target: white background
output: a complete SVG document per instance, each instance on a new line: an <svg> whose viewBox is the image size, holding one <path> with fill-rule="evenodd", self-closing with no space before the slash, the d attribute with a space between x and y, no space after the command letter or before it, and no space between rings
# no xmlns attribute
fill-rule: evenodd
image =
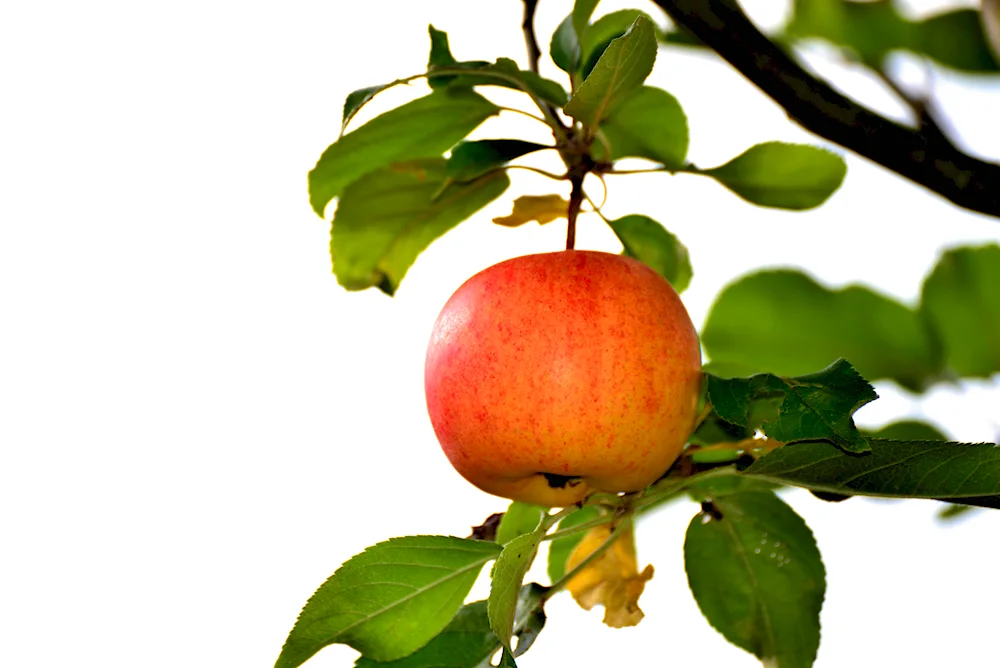
<svg viewBox="0 0 1000 668"><path fill-rule="evenodd" d="M349 91L423 70L427 22L451 33L453 52L461 59L523 58L518 0L397 2L40 2L6 3L0 16L0 439L0 666L271 666L304 600L338 565L365 547L391 536L425 533L460 535L505 504L470 487L454 473L438 448L425 413L421 375L425 342L439 307L465 278L502 258L561 247L563 226L499 229L488 220L507 212L513 195L551 192L549 181L519 172L508 195L436 243L416 262L394 300L374 291L346 293L329 273L328 226L309 210L305 174L338 132L342 101ZM852 500L835 506L792 491L786 497L813 527L830 575L818 667L983 667L1000 665L995 642L999 514L981 512L946 527L934 521L937 503ZM684 300L700 325L716 292L737 275L755 267L802 265L827 284L865 283L911 304L942 246L1000 240L1000 222L963 212L852 155L847 180L827 205L806 214L753 208L705 179L659 175L610 179L609 214L644 212L668 225L690 248L696 276ZM700 618L681 569L682 533L697 507L681 502L639 525L639 559L658 569L641 602L648 617L636 629L610 630L563 595L548 605L550 624L520 666L754 666L754 658L729 645ZM694 163L718 165L758 140L809 140L781 111L714 56L662 49L651 82L674 92L689 113ZM882 399L857 414L864 425L923 414L963 441L997 437L998 384L982 382L917 398L880 383ZM1000 160L1000 85L939 71L933 84L963 147ZM880 86L814 48L811 61L850 93L896 118L906 113ZM482 127L476 136L546 137L530 120L503 117ZM593 215L581 219L579 248L619 249ZM543 43L569 7L565 0L542 0L537 22ZM358 122L424 92L422 85L385 93ZM309 666L351 666L355 651L332 646L310 660ZM759 0L748 7L765 26L781 19L780 4ZM902 70L919 84L920 68ZM629 6L607 1L601 11Z"/></svg>

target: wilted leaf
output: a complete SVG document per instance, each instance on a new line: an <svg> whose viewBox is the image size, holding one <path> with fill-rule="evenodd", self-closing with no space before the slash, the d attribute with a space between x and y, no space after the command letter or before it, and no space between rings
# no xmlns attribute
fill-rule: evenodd
<svg viewBox="0 0 1000 668"><path fill-rule="evenodd" d="M692 270L687 248L673 235L652 219L641 215L630 215L608 222L623 245L625 254L641 261L668 280L678 293L683 292L688 286L692 277Z"/></svg>
<svg viewBox="0 0 1000 668"><path fill-rule="evenodd" d="M499 108L481 96L470 90L443 89L384 113L345 135L326 149L309 175L310 202L318 215L323 216L326 206L333 198L338 197L346 186L376 169L398 162L441 155L489 117L499 113Z"/></svg>
<svg viewBox="0 0 1000 668"><path fill-rule="evenodd" d="M491 627L505 648L510 648L514 629L515 616L519 594L524 577L534 558L545 532L535 531L515 538L506 544L493 567L491 574L491 587L487 609Z"/></svg>
<svg viewBox="0 0 1000 668"><path fill-rule="evenodd" d="M549 544L548 563L547 571L551 584L559 581L565 574L567 560L574 549L584 537L582 532L552 539ZM585 506L564 518L558 525L559 530L567 529L597 519L602 514L595 506Z"/></svg>
<svg viewBox="0 0 1000 668"><path fill-rule="evenodd" d="M691 591L706 618L727 640L760 658L765 665L783 668L809 668L815 659L820 639L819 617L825 591L825 571L812 533L799 516L771 492L752 491L720 496L714 500L713 512L703 512L690 521L685 542L685 566Z"/></svg>
<svg viewBox="0 0 1000 668"><path fill-rule="evenodd" d="M497 557L501 548L493 543L441 536L415 536L391 539L371 547L347 561L309 599L288 637L274 668L296 668L325 646L336 643L348 644L372 659L386 662L411 654L434 638L451 620L467 595L484 564Z"/></svg>
<svg viewBox="0 0 1000 668"><path fill-rule="evenodd" d="M637 567L633 524L618 530L618 535L612 545L568 582L566 587L580 606L588 610L599 604L605 607L604 624L617 628L639 624L644 615L638 605L638 600L644 589L645 583L653 577L653 566L648 564L640 574ZM581 563L607 541L612 534L612 529L608 526L591 529L574 549L566 564L566 569L571 570Z"/></svg>
<svg viewBox="0 0 1000 668"><path fill-rule="evenodd" d="M812 146L777 142L766 142L752 147L724 165L698 172L715 179L745 200L762 206L796 210L804 210L819 206L839 188L846 174L846 165L842 158L827 150Z"/></svg>
<svg viewBox="0 0 1000 668"><path fill-rule="evenodd" d="M629 93L611 115L601 125L601 130L610 146L610 159L615 160L626 157L641 157L659 162L670 168L684 167L688 146L688 131L687 120L682 108L674 97L664 90L648 86L642 86ZM603 150L602 142L595 142L595 149Z"/></svg>
<svg viewBox="0 0 1000 668"><path fill-rule="evenodd" d="M920 315L906 306L858 285L835 291L820 285L804 274L786 269L747 275L725 288L713 304L702 331L701 341L713 362L737 363L756 371L765 371L784 376L797 376L823 367L839 357L847 359L869 380L889 378L910 389L919 389L930 382L941 367L940 350Z"/></svg>
<svg viewBox="0 0 1000 668"><path fill-rule="evenodd" d="M869 449L867 439L857 430L852 417L857 409L877 398L875 391L845 360L839 360L821 372L793 378L785 378L763 373L749 378L722 379L708 374L708 396L716 413L725 421L751 429L761 429L768 437L784 443L806 440L826 440L849 452L863 452Z"/></svg>
<svg viewBox="0 0 1000 668"><path fill-rule="evenodd" d="M348 186L340 198L332 227L331 250L334 271L340 284L351 291L376 286L392 295L416 257L434 240L499 196L509 186L509 180L503 172L494 172L469 183L446 185L446 169L443 157L398 164L370 173Z"/></svg>
<svg viewBox="0 0 1000 668"><path fill-rule="evenodd" d="M508 216L494 218L493 223L509 227L516 227L535 220L541 225L567 216L569 202L560 195L553 194L540 196L521 196L514 200L512 213Z"/></svg>
<svg viewBox="0 0 1000 668"><path fill-rule="evenodd" d="M466 181L475 178L516 158L537 151L553 147L526 141L510 139L491 139L485 140L462 142L454 148L448 161L446 170L448 177L460 181Z"/></svg>
<svg viewBox="0 0 1000 668"><path fill-rule="evenodd" d="M579 87L565 107L565 113L587 126L595 128L605 118L611 115L615 109L632 91L641 86L651 71L656 57L657 46L652 23L647 17L639 16L623 36L614 40L603 53L592 71Z"/></svg>
<svg viewBox="0 0 1000 668"><path fill-rule="evenodd" d="M924 283L921 310L943 342L948 365L962 376L988 377L1000 370L1000 245L993 244L976 248L956 248L945 253Z"/></svg>

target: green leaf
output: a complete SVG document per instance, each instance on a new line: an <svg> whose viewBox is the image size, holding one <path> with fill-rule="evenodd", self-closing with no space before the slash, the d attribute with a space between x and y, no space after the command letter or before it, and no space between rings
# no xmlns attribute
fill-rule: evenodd
<svg viewBox="0 0 1000 668"><path fill-rule="evenodd" d="M624 35L639 17L647 19L653 25L652 19L645 12L635 9L624 9L603 16L596 20L593 24L577 29L580 42L580 73L583 79L588 77L597 63L612 41Z"/></svg>
<svg viewBox="0 0 1000 668"><path fill-rule="evenodd" d="M348 186L341 196L332 227L331 250L334 271L340 284L351 291L377 286L388 294L393 294L416 257L434 240L502 194L510 182L504 172L494 172L468 183L447 185L445 160L440 157L392 165L368 174Z"/></svg>
<svg viewBox="0 0 1000 668"><path fill-rule="evenodd" d="M617 106L634 90L642 84L651 71L656 57L657 45L652 22L644 16L639 16L623 36L613 40L601 56L591 73L583 82L565 107L565 113L589 127L595 128L605 118L612 114Z"/></svg>
<svg viewBox="0 0 1000 668"><path fill-rule="evenodd" d="M683 292L688 286L692 277L692 270L687 248L673 235L652 219L641 215L630 215L607 222L624 246L624 254L637 259L649 266L669 281L678 293Z"/></svg>
<svg viewBox="0 0 1000 668"><path fill-rule="evenodd" d="M373 171L392 163L439 155L453 146L489 117L499 113L499 108L481 96L469 90L446 89L437 91L387 112L345 135L326 149L309 175L310 201L314 210L322 217L328 202L340 195L346 186Z"/></svg>
<svg viewBox="0 0 1000 668"><path fill-rule="evenodd" d="M991 50L980 22L980 12L970 8L964 8L931 16L915 25L914 48L945 66L958 70L977 73L998 73L1000 67Z"/></svg>
<svg viewBox="0 0 1000 668"><path fill-rule="evenodd" d="M346 643L376 661L394 660L411 654L434 638L452 619L470 590L483 565L498 556L500 548L494 543L441 536L415 536L391 539L371 547L347 561L309 599L287 639L274 668L296 668L325 646L336 643Z"/></svg>
<svg viewBox="0 0 1000 668"><path fill-rule="evenodd" d="M513 634L515 615L519 594L524 577L534 558L541 540L544 536L544 531L536 531L513 538L503 549L493 567L491 574L491 589L487 608L491 627L505 648L510 648Z"/></svg>
<svg viewBox="0 0 1000 668"><path fill-rule="evenodd" d="M537 505L514 501L510 505L501 520L496 533L496 542L501 545L505 545L515 538L521 535L534 532L547 513L546 509Z"/></svg>
<svg viewBox="0 0 1000 668"><path fill-rule="evenodd" d="M938 511L936 516L939 521L948 522L955 520L967 515L971 512L974 512L978 509L973 506L954 504L948 503Z"/></svg>
<svg viewBox="0 0 1000 668"><path fill-rule="evenodd" d="M857 2L850 0L796 0L792 19L786 28L787 35L794 39L818 38L826 40L850 52L859 60L873 67L880 67L883 59L888 52L901 49L910 49L914 40L914 24L901 16L891 0L875 0L867 2Z"/></svg>
<svg viewBox="0 0 1000 668"><path fill-rule="evenodd" d="M913 420L903 420L886 425L877 430L871 431L863 430L867 438L912 441L947 441L946 436L930 424Z"/></svg>
<svg viewBox="0 0 1000 668"><path fill-rule="evenodd" d="M762 206L795 210L811 209L820 205L838 189L846 174L846 164L838 155L818 147L778 142L767 142L754 146L722 166L696 172L712 177L746 201Z"/></svg>
<svg viewBox="0 0 1000 668"><path fill-rule="evenodd" d="M462 142L453 149L445 170L449 177L458 181L466 181L480 176L491 170L501 166L518 157L540 150L553 147L526 141L510 139L491 139L476 141Z"/></svg>
<svg viewBox="0 0 1000 668"><path fill-rule="evenodd" d="M719 443L734 443L752 437L754 432L747 427L734 424L726 421L719 417L716 411L712 410L710 414L706 417L689 438L689 443L704 446L713 445Z"/></svg>
<svg viewBox="0 0 1000 668"><path fill-rule="evenodd" d="M503 647L500 661L497 668L517 668L512 652L505 647Z"/></svg>
<svg viewBox="0 0 1000 668"><path fill-rule="evenodd" d="M588 26L590 19L598 4L599 0L575 0L573 10L571 16L572 25L576 34L581 35L584 33Z"/></svg>
<svg viewBox="0 0 1000 668"><path fill-rule="evenodd" d="M919 314L899 303L865 288L854 286L834 291L817 284L812 278L796 271L780 270L751 274L726 287L713 304L702 331L701 341L712 362L736 363L760 371L786 376L795 376L821 368L840 356L849 359L868 380L891 379L910 389L920 389L932 380L941 367L940 350Z"/></svg>
<svg viewBox="0 0 1000 668"><path fill-rule="evenodd" d="M372 99L378 93L392 85L393 84L385 84L364 88L351 92L345 100L342 118L342 132L360 109L364 105Z"/></svg>
<svg viewBox="0 0 1000 668"><path fill-rule="evenodd" d="M704 512L694 517L687 530L685 545L685 566L691 590L701 610L711 625L732 643L759 657L765 665L783 668L809 668L815 659L820 639L819 617L825 593L825 570L812 533L800 517L771 492L742 492L715 499L714 505L721 517Z"/></svg>
<svg viewBox="0 0 1000 668"><path fill-rule="evenodd" d="M428 63L428 72L432 71L436 68L455 66L457 62L450 50L448 33L435 29L433 25L429 25L428 29L431 42L431 46ZM428 85L433 89L446 87L454 80L455 76L434 76L427 79Z"/></svg>
<svg viewBox="0 0 1000 668"><path fill-rule="evenodd" d="M1000 370L1000 245L993 244L976 248L956 248L945 253L923 285L921 311L931 324L943 343L948 365L961 376L987 377Z"/></svg>
<svg viewBox="0 0 1000 668"><path fill-rule="evenodd" d="M816 491L881 497L937 499L987 507L998 507L1000 503L1000 448L993 444L974 444L934 441L897 441L870 439L871 452L864 454L848 454L830 444L822 442L804 442L779 448L757 460L744 474L782 484L794 485Z"/></svg>
<svg viewBox="0 0 1000 668"><path fill-rule="evenodd" d="M550 55L555 65L565 72L572 74L578 69L580 55L580 47L577 33L573 26L573 15L571 14L565 17L553 34L550 44Z"/></svg>
<svg viewBox="0 0 1000 668"><path fill-rule="evenodd" d="M556 538L550 541L549 548L547 570L551 583L555 583L562 578L565 573L565 567L571 553L583 538L586 532L581 532L576 534ZM596 519L602 515L595 506L585 506L564 518L558 525L559 530L567 529Z"/></svg>
<svg viewBox="0 0 1000 668"><path fill-rule="evenodd" d="M475 62L462 62L455 66L461 69L468 70L468 74L459 75L451 84L452 88L486 85L498 86L527 92L535 97L556 107L561 108L566 104L568 95L564 88L556 82L542 77L531 71L520 70L515 62L508 58L499 58L495 63Z"/></svg>
<svg viewBox="0 0 1000 668"><path fill-rule="evenodd" d="M688 131L687 120L682 108L674 97L664 90L648 86L642 86L629 93L622 101L613 114L601 123L601 131L610 146L610 160L631 157L645 158L659 162L670 168L680 168L684 166L688 148ZM597 141L595 148L603 150L603 145Z"/></svg>
<svg viewBox="0 0 1000 668"><path fill-rule="evenodd" d="M417 652L404 658L388 662L378 662L366 657L358 658L354 668L483 668L502 646L490 627L487 611L487 600L466 604L442 632ZM528 650L545 625L545 615L541 607L541 597L545 590L543 586L533 583L522 587L519 595L514 626L514 635L518 637L518 645L513 656L519 656Z"/></svg>
<svg viewBox="0 0 1000 668"><path fill-rule="evenodd" d="M708 395L714 409L723 420L752 429L760 429L771 438L786 443L807 440L826 440L849 452L863 452L869 449L868 440L857 430L852 417L857 409L877 398L875 390L842 358L821 372L793 378L780 377L770 374L761 374L748 378L722 379L708 374Z"/></svg>

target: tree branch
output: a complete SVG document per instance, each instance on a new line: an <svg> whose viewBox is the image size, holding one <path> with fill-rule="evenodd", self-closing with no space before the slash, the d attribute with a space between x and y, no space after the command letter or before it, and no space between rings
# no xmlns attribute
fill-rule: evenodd
<svg viewBox="0 0 1000 668"><path fill-rule="evenodd" d="M963 208L1000 218L1000 165L980 160L962 152L927 118L921 118L921 128L907 128L860 105L808 73L753 25L734 0L653 0L677 23L710 47L783 108L791 118L806 129L855 152L935 192Z"/></svg>
<svg viewBox="0 0 1000 668"><path fill-rule="evenodd" d="M537 74L539 73L539 63L541 52L535 35L534 26L534 17L538 0L523 0L524 6L524 10L522 28L527 49L530 69Z"/></svg>

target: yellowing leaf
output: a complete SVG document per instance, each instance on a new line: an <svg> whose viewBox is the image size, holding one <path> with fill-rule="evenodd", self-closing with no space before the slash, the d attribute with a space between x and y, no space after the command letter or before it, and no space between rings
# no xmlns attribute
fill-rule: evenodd
<svg viewBox="0 0 1000 668"><path fill-rule="evenodd" d="M494 218L493 222L503 226L514 227L533 221L544 224L560 218L565 218L568 210L568 201L559 195L521 196L514 201L512 215Z"/></svg>
<svg viewBox="0 0 1000 668"><path fill-rule="evenodd" d="M637 625L644 615L638 606L638 600L644 589L645 583L653 577L653 566L649 565L640 573L637 566L633 529L631 525L621 532L612 545L567 583L567 588L580 606L587 610L600 603L605 609L604 624L616 628ZM565 570L569 571L581 563L602 545L612 534L609 526L591 529L573 551L567 561Z"/></svg>

